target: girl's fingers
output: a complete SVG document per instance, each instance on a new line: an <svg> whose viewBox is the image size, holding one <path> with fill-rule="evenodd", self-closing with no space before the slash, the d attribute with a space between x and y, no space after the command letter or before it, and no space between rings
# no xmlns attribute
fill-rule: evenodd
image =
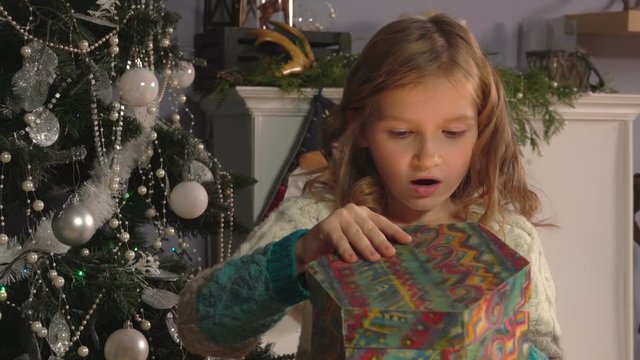
<svg viewBox="0 0 640 360"><path fill-rule="evenodd" d="M346 238L351 245L362 258L369 261L376 261L380 259L380 255L373 245L370 239L366 235L358 224L351 220L342 225L342 229Z"/></svg>
<svg viewBox="0 0 640 360"><path fill-rule="evenodd" d="M385 234L387 238L392 238L400 243L405 244L411 243L412 237L401 229L401 228L393 223L385 217L376 213L371 212L371 220L383 234Z"/></svg>
<svg viewBox="0 0 640 360"><path fill-rule="evenodd" d="M330 236L330 240L335 250L342 259L347 262L355 262L358 258L347 238L339 228L331 232Z"/></svg>
<svg viewBox="0 0 640 360"><path fill-rule="evenodd" d="M367 218L363 218L365 219L360 220L360 228L364 235L372 245L378 253L385 257L389 257L394 255L396 251L392 244L388 240L386 236L385 236L374 222Z"/></svg>

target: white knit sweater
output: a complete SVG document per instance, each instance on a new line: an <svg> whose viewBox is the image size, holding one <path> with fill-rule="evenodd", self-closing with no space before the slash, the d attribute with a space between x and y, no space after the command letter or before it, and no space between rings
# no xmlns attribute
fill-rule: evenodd
<svg viewBox="0 0 640 360"><path fill-rule="evenodd" d="M529 330L529 339L538 349L543 351L550 359L563 359L562 351L559 340L560 330L556 316L555 289L552 277L537 232L532 224L523 216L513 213L507 213L501 221L490 224L489 228L508 245L528 260L530 264L532 285L529 306L530 317ZM251 233L234 257L250 253L256 249L278 240L298 229L311 228L332 213L332 205L327 202L318 202L305 197L294 197L287 200ZM305 301L303 305L303 318L299 348L298 352L299 358L306 358L310 344L311 332L310 326L311 314L309 301ZM469 220L477 220L480 215L479 209L474 209Z"/></svg>

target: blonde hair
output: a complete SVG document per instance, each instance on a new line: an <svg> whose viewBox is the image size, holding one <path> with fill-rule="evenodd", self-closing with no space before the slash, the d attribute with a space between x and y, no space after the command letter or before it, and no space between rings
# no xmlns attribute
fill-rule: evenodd
<svg viewBox="0 0 640 360"><path fill-rule="evenodd" d="M467 174L451 197L462 205L466 214L472 205L480 205L484 211L479 220L485 224L495 220L505 209L513 209L529 219L540 209L538 197L528 186L522 164L518 145L508 116L503 87L500 79L468 29L453 18L440 14L425 19L408 18L395 21L381 28L366 45L350 73L345 86L341 103L323 123L321 145L323 153L329 158L327 167L320 170L319 175L308 182L305 190L318 200L332 201L336 209L350 203L366 206L383 215L387 204L384 189L368 151L357 146L356 139L369 117L373 101L377 95L391 89L424 83L429 77L443 76L452 81L471 82L478 115L478 135Z"/></svg>

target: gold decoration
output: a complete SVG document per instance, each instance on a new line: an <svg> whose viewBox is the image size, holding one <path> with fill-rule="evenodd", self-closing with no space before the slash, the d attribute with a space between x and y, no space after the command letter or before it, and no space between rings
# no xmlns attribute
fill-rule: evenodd
<svg viewBox="0 0 640 360"><path fill-rule="evenodd" d="M261 29L251 30L250 33L256 36L256 45L266 42L272 42L282 47L291 57L290 61L282 65L280 69L281 75L287 76L287 75L300 73L305 69L311 66L315 61L315 57L308 41L304 35L298 30L282 22L273 21L269 21L269 23L283 31L287 32L294 36L301 41L304 47L304 52L288 38L275 30L265 29Z"/></svg>

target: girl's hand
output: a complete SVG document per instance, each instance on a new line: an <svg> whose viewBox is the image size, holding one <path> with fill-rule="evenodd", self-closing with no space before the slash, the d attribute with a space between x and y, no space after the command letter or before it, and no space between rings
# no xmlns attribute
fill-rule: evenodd
<svg viewBox="0 0 640 360"><path fill-rule="evenodd" d="M296 242L294 251L297 261L298 272L302 272L306 264L323 255L336 252L345 262L355 262L359 257L369 261L377 261L383 256L388 257L393 256L396 250L387 238L392 238L401 243L406 244L411 242L411 236L407 234L385 217L374 212L363 206L357 206L352 203L336 210Z"/></svg>

